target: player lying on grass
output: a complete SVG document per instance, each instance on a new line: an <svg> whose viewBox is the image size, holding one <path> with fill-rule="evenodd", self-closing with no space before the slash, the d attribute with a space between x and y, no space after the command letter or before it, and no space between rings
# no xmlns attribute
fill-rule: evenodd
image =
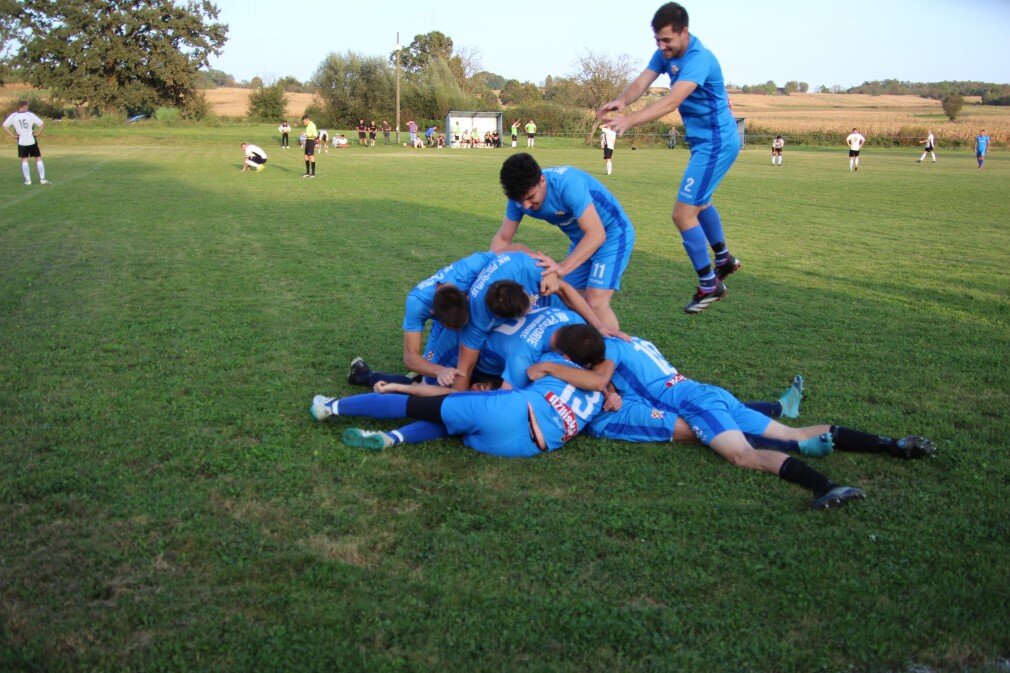
<svg viewBox="0 0 1010 673"><path fill-rule="evenodd" d="M590 371L570 371L557 368L549 361L530 366L528 373L533 381L542 376L557 377L583 389L610 392L608 386L637 398L639 403L625 399L615 416L601 416L587 431L597 436L634 441L666 441L675 439L675 417L681 417L701 441L735 466L774 474L814 492L813 508L822 509L840 506L850 500L865 497L862 491L854 487L840 486L801 461L777 451L755 449L745 435L753 435L777 442L796 442L806 455L825 455L835 448L846 451L883 452L902 458L917 458L935 455L936 450L931 440L915 436L898 439L866 433L841 426L823 425L794 428L778 423L767 416L746 407L730 393L719 387L692 381L678 372L651 342L633 337L630 342L608 338L605 360Z"/></svg>
<svg viewBox="0 0 1010 673"><path fill-rule="evenodd" d="M464 444L482 453L506 457L530 457L555 450L574 437L600 412L603 400L601 392L581 390L552 376L544 376L526 388L488 392L454 392L444 387L380 382L375 385L378 392L338 399L316 395L309 412L317 422L333 416L365 416L373 418L410 418L418 421L390 432L372 431L350 428L343 432L341 440L352 446L373 449L383 449L402 443L415 443L457 435L462 435ZM587 325L570 325L558 334L558 342L572 356L546 355L547 359L560 367L590 366L601 361L604 354L603 339L597 330Z"/></svg>

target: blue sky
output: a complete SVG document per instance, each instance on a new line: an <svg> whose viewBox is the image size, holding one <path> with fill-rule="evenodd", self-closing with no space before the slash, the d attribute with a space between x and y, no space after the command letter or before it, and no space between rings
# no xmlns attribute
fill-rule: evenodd
<svg viewBox="0 0 1010 673"><path fill-rule="evenodd" d="M793 79L812 84L852 86L867 80L892 78L915 81L976 80L1010 83L1010 0L689 0L683 3L690 15L690 29L719 57L727 81L740 85L775 80L779 85ZM528 13L519 9L496 15L489 28L492 4L469 3L466 11L444 11L445 4L398 0L347 5L326 0L215 0L223 21L231 26L225 51L210 64L241 79L292 75L303 81L309 78L328 53L352 51L365 55L389 55L399 33L404 46L417 34L438 30L450 36L456 45L478 51L484 69L509 77L539 83L548 75L570 75L579 51L631 56L636 69L644 68L654 48L649 22L660 2L621 2L622 12L602 11L617 4L566 0L514 4L536 8Z"/></svg>

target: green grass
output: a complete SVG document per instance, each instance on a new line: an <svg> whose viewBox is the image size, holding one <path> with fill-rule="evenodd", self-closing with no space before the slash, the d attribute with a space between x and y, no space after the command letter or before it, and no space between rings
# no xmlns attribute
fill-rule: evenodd
<svg viewBox="0 0 1010 673"><path fill-rule="evenodd" d="M274 148L269 125L213 128L51 129L42 142L52 187L23 187L11 144L0 191L0 671L770 671L991 670L1010 654L1010 518L1007 408L1010 404L1009 155L993 154L980 174L969 153L940 153L937 165L917 165L918 149L865 152L860 172L849 173L844 150L786 151L784 166L772 168L765 149L745 150L717 195L732 248L745 266L731 281L729 298L698 317L682 314L694 276L668 217L686 152L618 147L609 184L639 228L636 250L615 305L625 330L652 339L687 376L724 385L743 399L774 398L798 371L809 381L801 421L933 437L941 454L929 462L840 453L813 462L831 477L866 489L868 500L838 512L809 512L806 492L769 476L735 469L699 447L576 440L559 452L533 460L502 460L474 454L455 440L368 454L341 445L340 431L361 420L312 425L306 411L313 393L350 394L345 366L357 354L379 368L399 368L403 294L442 264L487 246L504 210L496 173L507 151L352 149L320 156L317 180L304 180L300 151ZM598 149L538 147L542 164L571 163L602 173ZM562 236L541 223L523 222L520 240L561 256ZM263 174L239 173L242 139L259 141L271 154Z"/></svg>

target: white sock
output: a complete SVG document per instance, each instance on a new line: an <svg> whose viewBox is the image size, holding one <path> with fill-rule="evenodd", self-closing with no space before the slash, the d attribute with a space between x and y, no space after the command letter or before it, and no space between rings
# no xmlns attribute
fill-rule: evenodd
<svg viewBox="0 0 1010 673"><path fill-rule="evenodd" d="M850 159L850 172L853 168L854 166L854 159Z"/></svg>
<svg viewBox="0 0 1010 673"><path fill-rule="evenodd" d="M31 180L31 176L30 169L29 165L27 161L23 161L22 164L23 173L25 181L28 182Z"/></svg>
<svg viewBox="0 0 1010 673"><path fill-rule="evenodd" d="M855 159L855 166L858 167L860 159L861 158L857 157Z"/></svg>
<svg viewBox="0 0 1010 673"><path fill-rule="evenodd" d="M45 171L43 162L40 159L37 163L37 169L39 174L40 180L45 180Z"/></svg>
<svg viewBox="0 0 1010 673"><path fill-rule="evenodd" d="M932 158L932 161L935 163L937 160L935 153L933 153L931 152L930 154Z"/></svg>
<svg viewBox="0 0 1010 673"><path fill-rule="evenodd" d="M612 174L612 161L608 160L606 163L607 174L609 175Z"/></svg>
<svg viewBox="0 0 1010 673"><path fill-rule="evenodd" d="M923 152L923 153L920 158L919 162L920 162L924 161L927 155L927 152Z"/></svg>

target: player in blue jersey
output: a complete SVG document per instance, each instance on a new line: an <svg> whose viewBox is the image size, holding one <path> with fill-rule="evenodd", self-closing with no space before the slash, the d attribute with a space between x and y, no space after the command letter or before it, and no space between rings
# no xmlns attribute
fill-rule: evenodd
<svg viewBox="0 0 1010 673"><path fill-rule="evenodd" d="M469 320L460 331L460 342L457 367L460 373L453 382L453 388L460 391L468 390L471 382L471 377L488 334L504 320L493 314L488 306L488 290L500 280L516 281L526 292L530 305L538 308L549 304L551 295L557 294L566 305L580 315L588 323L606 335L612 335L620 333L603 324L582 296L568 283L558 278L556 273L543 274L535 259L527 253L517 251L499 254L475 279L469 291ZM517 317L526 311L520 311L504 318Z"/></svg>
<svg viewBox="0 0 1010 673"><path fill-rule="evenodd" d="M815 441L808 445L821 456L834 448L847 451L881 452L904 458L917 458L936 455L934 443L924 437L912 436L898 439L866 433L841 426L825 425L791 428L746 407L730 393L719 387L692 381L676 370L652 343L634 337L630 342L608 339L605 359L591 371L560 370L548 361L530 367L529 376L535 380L542 375L555 376L583 389L604 391L610 382L619 390L631 391L662 416L668 413L682 417L697 437L733 465L774 474L786 480L806 488L814 493L813 508L820 509L837 507L850 500L865 497L860 489L836 484L804 462L777 451L755 449L746 438L747 434L765 437L774 440ZM641 414L635 418L648 427L651 419ZM659 420L652 414L653 426Z"/></svg>
<svg viewBox="0 0 1010 673"><path fill-rule="evenodd" d="M455 366L455 358L458 351L458 335L451 332L464 326L469 319L467 293L479 273L498 256L491 252L478 252L449 264L415 286L407 295L403 323L403 361L407 369L426 377L429 382L449 386L459 373ZM359 357L352 361L348 380L351 384L372 386L379 380L409 383L410 379L403 375L375 372ZM428 320L432 323L428 339L423 349L421 339Z"/></svg>
<svg viewBox="0 0 1010 673"><path fill-rule="evenodd" d="M618 98L601 106L596 115L620 137L633 127L656 120L678 110L684 122L686 138L690 145L691 156L680 185L672 217L682 237L683 244L699 279L698 289L684 310L690 314L699 313L727 294L723 280L740 267L739 261L731 255L726 242L719 213L712 204L713 194L735 160L740 150L740 139L725 90L724 79L718 61L688 29L688 15L682 6L671 2L660 7L653 17L652 26L658 49L645 69ZM643 95L662 73L670 76L670 92L660 100L626 116L614 116ZM714 269L708 250L710 245L715 255Z"/></svg>
<svg viewBox="0 0 1010 673"><path fill-rule="evenodd" d="M508 200L502 223L491 244L492 250L499 250L511 244L521 220L527 215L547 222L559 228L571 241L566 257L559 262L539 252L537 256L546 273L553 272L579 290L604 324L614 330L619 330L619 322L610 305L613 293L620 288L622 275L629 262L635 240L634 227L618 201L598 180L582 170L569 166L548 167L542 170L533 157L525 152L510 156L503 164L500 173L500 181Z"/></svg>
<svg viewBox="0 0 1010 673"><path fill-rule="evenodd" d="M989 136L983 128L975 139L974 148L978 164L978 170L982 171L984 164L985 156L986 156L990 140Z"/></svg>
<svg viewBox="0 0 1010 673"><path fill-rule="evenodd" d="M316 395L309 412L317 422L333 416L366 416L374 418L410 418L419 421L390 432L372 431L351 428L344 431L341 439L350 445L380 450L401 443L413 443L441 438L451 435L462 435L465 445L483 453L508 457L530 457L557 449L574 437L601 411L602 396L600 392L580 390L553 377L547 376L525 388L484 393L454 393L438 386L379 383L376 389L382 392L337 399ZM571 325L558 332L558 346L575 355L576 364L555 354L548 354L545 358L563 368L589 366L599 362L604 354L603 340L597 330L585 325Z"/></svg>

